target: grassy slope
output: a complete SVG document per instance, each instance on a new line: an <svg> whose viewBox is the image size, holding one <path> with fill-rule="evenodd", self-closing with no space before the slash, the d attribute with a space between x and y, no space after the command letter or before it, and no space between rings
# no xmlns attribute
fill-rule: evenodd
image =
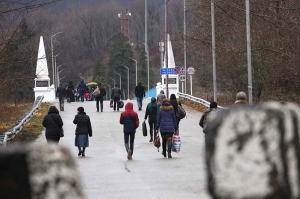
<svg viewBox="0 0 300 199"><path fill-rule="evenodd" d="M28 123L26 123L21 131L14 139L9 142L12 143L20 143L32 141L34 140L40 135L43 128L42 123L44 116L47 114L49 105L51 105L48 103L42 103L42 104L39 109L31 119Z"/></svg>

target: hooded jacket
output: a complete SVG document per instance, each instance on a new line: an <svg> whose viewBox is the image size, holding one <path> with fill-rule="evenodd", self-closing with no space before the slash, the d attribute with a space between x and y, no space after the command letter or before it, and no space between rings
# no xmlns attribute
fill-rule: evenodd
<svg viewBox="0 0 300 199"><path fill-rule="evenodd" d="M158 114L159 110L159 106L156 102L156 101L155 97L152 97L151 100L150 104L149 102L146 109L146 111L144 119L147 119L148 114L149 115L149 119L157 119Z"/></svg>
<svg viewBox="0 0 300 199"><path fill-rule="evenodd" d="M164 100L166 97L163 90L161 90L159 94L157 96L157 103L160 105L162 105L163 98Z"/></svg>
<svg viewBox="0 0 300 199"><path fill-rule="evenodd" d="M50 106L48 112L49 113L45 116L43 121L42 124L46 129L46 137L60 137L61 127L62 129L63 123L63 122L56 107L54 106Z"/></svg>
<svg viewBox="0 0 300 199"><path fill-rule="evenodd" d="M161 134L168 133L173 133L177 130L178 130L176 117L173 108L173 106L167 101L168 102L164 102L160 108L160 110L158 114L158 119L156 129L158 130L160 129Z"/></svg>
<svg viewBox="0 0 300 199"><path fill-rule="evenodd" d="M121 113L120 118L120 124L123 124L123 132L126 133L134 133L136 132L136 128L138 128L139 124L139 119L137 114L134 110L133 112L133 104L130 102L128 102L125 107L125 111Z"/></svg>
<svg viewBox="0 0 300 199"><path fill-rule="evenodd" d="M81 91L85 91L86 89L86 83L85 85L84 81L81 81L79 85L78 84L78 89Z"/></svg>

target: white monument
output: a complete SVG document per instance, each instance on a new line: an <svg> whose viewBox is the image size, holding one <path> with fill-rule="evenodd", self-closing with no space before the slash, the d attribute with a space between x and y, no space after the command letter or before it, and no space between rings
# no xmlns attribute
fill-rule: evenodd
<svg viewBox="0 0 300 199"><path fill-rule="evenodd" d="M178 75L172 74L173 75L168 75L168 92L169 96L166 97L169 98L171 94L175 94L177 98L178 97L179 87ZM168 40L167 44L168 50L168 68L175 68L175 61L173 53L172 46L169 34L168 36ZM157 91L157 95L162 90L164 90L166 96L167 92L166 91L166 75L162 75L162 82L157 83L157 88L156 86ZM164 68L166 68L166 55L164 58Z"/></svg>
<svg viewBox="0 0 300 199"><path fill-rule="evenodd" d="M48 70L47 62L44 44L43 38L41 35L40 40L38 53L37 62L36 72L35 85L34 91L35 93L35 99L39 96L44 96L43 102L55 101L55 90L53 85L50 86L50 80Z"/></svg>

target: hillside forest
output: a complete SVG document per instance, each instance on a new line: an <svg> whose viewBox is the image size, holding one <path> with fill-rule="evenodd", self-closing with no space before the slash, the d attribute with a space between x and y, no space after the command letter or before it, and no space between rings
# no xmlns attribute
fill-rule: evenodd
<svg viewBox="0 0 300 199"><path fill-rule="evenodd" d="M65 83L72 80L76 86L82 78L86 82L92 81L105 83L112 86L113 82L110 78L118 80L119 76L114 71L120 73L122 77L122 88L127 89L127 69L122 64L130 68L130 89L132 98L135 85L135 63L130 57L138 61L138 81L147 87L147 68L145 48L144 44L145 40L145 1L139 0L114 1L110 0L95 1L91 0L82 1L40 0L1 0L0 5L0 69L1 88L0 103L21 103L35 100L33 91L39 41L40 35L44 38L50 78L52 78L51 43L52 38L54 55L60 54L56 57L57 65L61 65L60 71L61 82ZM294 0L251 0L251 22L253 93L255 103L269 100L290 101L299 103L300 83L299 55L300 51L300 0ZM187 6L187 34L183 35L184 13L183 0L173 0L168 2L168 25L173 47L174 55L177 66L182 66L184 62L183 39L187 39L187 65L196 68L196 73L193 77L193 95L204 99L211 100L213 95L212 66L211 0L186 0ZM243 90L247 92L247 56L245 0L215 0L216 53L218 98L223 105L232 103L236 92ZM160 60L159 42L164 41L165 35L165 3L161 0L148 0L148 40L150 59L150 88L154 88L161 79L159 74ZM122 10L130 12L130 42L121 32L119 14ZM188 77L187 92L190 93ZM58 31L62 33L52 37Z"/></svg>

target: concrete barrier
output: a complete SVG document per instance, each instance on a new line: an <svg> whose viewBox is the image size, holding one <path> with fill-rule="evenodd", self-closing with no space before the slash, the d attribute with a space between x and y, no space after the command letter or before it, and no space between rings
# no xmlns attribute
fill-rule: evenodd
<svg viewBox="0 0 300 199"><path fill-rule="evenodd" d="M68 150L64 148L53 145L29 145L25 146L10 146L0 150L0 198L15 199L84 199L83 188L82 190L81 182L75 167L75 163Z"/></svg>
<svg viewBox="0 0 300 199"><path fill-rule="evenodd" d="M254 107L248 107L244 108L233 107L227 110L223 110L210 117L208 132L208 142L206 148L206 161L208 169L208 185L209 191L213 198L220 199L230 198L233 199L241 199L252 198L259 199L276 198L280 199L285 198L300 198L300 142L299 138L300 132L300 109L296 105L290 104L282 105L276 102L270 102Z"/></svg>

